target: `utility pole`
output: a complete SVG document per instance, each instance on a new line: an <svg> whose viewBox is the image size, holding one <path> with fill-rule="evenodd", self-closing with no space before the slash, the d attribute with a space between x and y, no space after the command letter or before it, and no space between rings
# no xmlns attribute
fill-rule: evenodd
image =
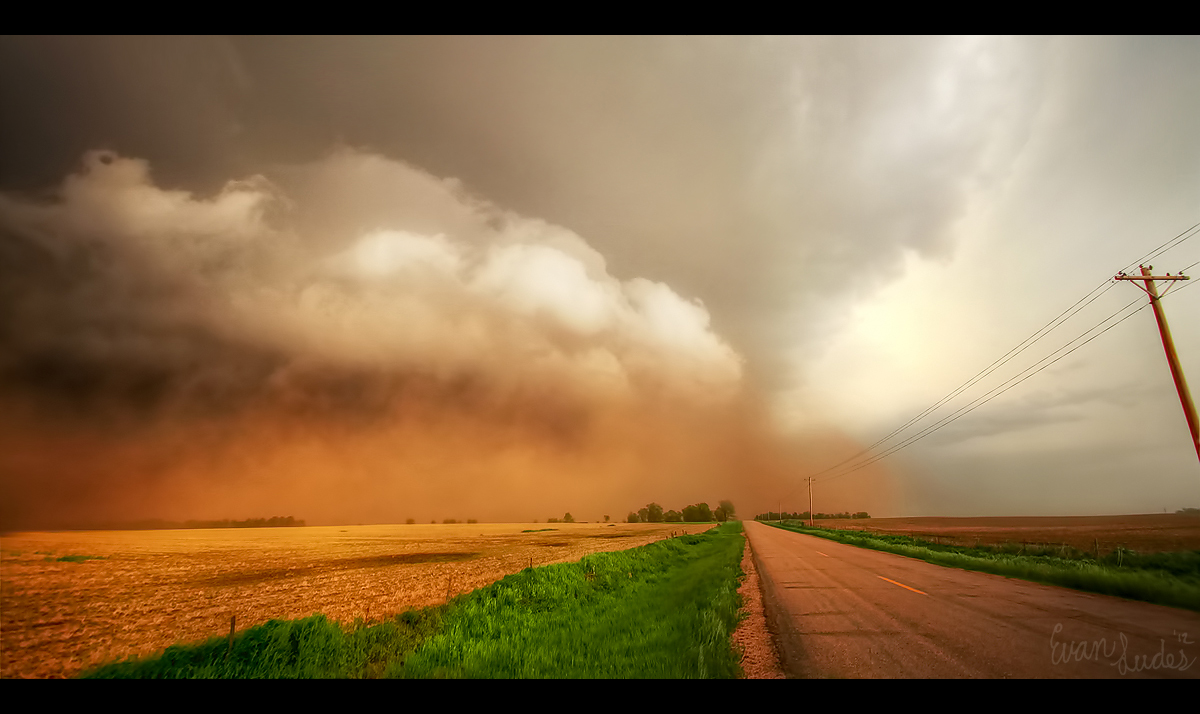
<svg viewBox="0 0 1200 714"><path fill-rule="evenodd" d="M1145 287L1135 284L1149 296L1173 379L1183 408L1197 454L1200 459L1200 422L1183 374L1174 345L1160 301L1162 296L1157 293L1156 280L1176 281L1191 279L1181 274L1177 275L1155 276L1151 274L1152 266L1139 266L1142 275L1127 275L1122 272L1113 278L1117 280L1137 281L1144 283Z"/></svg>
<svg viewBox="0 0 1200 714"><path fill-rule="evenodd" d="M812 485L813 477L809 476L807 479L809 487L809 500L810 528L814 526L812 504Z"/></svg>

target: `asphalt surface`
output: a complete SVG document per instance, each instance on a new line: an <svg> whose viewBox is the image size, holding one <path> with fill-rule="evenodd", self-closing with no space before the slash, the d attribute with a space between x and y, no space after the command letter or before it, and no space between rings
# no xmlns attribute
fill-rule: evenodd
<svg viewBox="0 0 1200 714"><path fill-rule="evenodd" d="M748 521L744 523L761 580L766 615L788 677L801 678L1200 678L1200 613L935 565L911 558L860 548Z"/></svg>

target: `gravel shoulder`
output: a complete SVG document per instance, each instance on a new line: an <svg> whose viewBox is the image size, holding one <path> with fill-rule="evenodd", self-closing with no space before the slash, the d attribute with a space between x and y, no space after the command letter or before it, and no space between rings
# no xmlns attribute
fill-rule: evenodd
<svg viewBox="0 0 1200 714"><path fill-rule="evenodd" d="M750 542L747 538L741 568L746 575L738 591L743 597L746 616L739 624L733 635L734 646L742 652L741 664L746 679L781 679L785 678L776 646L766 620L761 585Z"/></svg>

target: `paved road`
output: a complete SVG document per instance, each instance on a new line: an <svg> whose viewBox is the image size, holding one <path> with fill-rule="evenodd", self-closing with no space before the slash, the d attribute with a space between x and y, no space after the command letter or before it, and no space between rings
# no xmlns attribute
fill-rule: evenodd
<svg viewBox="0 0 1200 714"><path fill-rule="evenodd" d="M1200 613L1097 595L947 567L782 530L756 522L744 522L760 577L768 622L779 643L784 668L789 677L816 678L1200 678Z"/></svg>

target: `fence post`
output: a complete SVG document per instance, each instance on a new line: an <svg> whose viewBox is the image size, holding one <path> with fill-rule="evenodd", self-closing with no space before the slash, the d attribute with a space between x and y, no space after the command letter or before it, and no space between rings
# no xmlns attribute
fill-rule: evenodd
<svg viewBox="0 0 1200 714"><path fill-rule="evenodd" d="M235 631L236 619L236 614L231 616L231 621L227 650L225 658L227 660L230 655Z"/></svg>

